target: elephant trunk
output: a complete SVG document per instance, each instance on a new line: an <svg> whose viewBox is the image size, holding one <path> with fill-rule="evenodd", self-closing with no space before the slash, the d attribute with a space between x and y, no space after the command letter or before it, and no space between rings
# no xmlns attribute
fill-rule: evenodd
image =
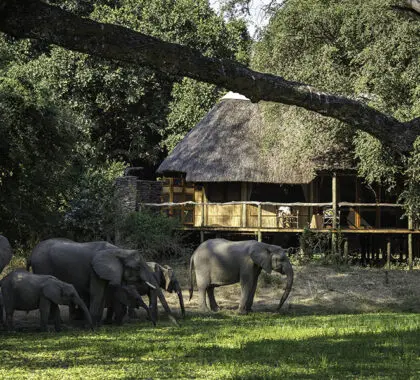
<svg viewBox="0 0 420 380"><path fill-rule="evenodd" d="M182 317L185 317L185 311L183 297L181 288L178 282L177 281L175 288L175 290L178 296L179 300L179 302L181 310Z"/></svg>
<svg viewBox="0 0 420 380"><path fill-rule="evenodd" d="M91 330L93 330L93 324L91 315L86 305L83 300L79 297L75 297L73 301L74 304L79 306L82 310L85 316L87 322Z"/></svg>
<svg viewBox="0 0 420 380"><path fill-rule="evenodd" d="M157 295L164 309L168 314L169 318L173 324L174 323L177 327L178 325L178 324L176 320L173 316L168 304L160 288L157 288L156 291L157 291Z"/></svg>
<svg viewBox="0 0 420 380"><path fill-rule="evenodd" d="M283 294L278 307L277 310L279 310L283 304L287 299L292 288L294 276L294 272L292 267L290 263L288 267L285 271L286 276L287 274L287 280L286 287Z"/></svg>

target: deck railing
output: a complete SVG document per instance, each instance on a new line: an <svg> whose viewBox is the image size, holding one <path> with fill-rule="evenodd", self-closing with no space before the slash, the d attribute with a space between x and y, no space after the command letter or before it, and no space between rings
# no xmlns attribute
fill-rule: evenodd
<svg viewBox="0 0 420 380"><path fill-rule="evenodd" d="M332 202L320 203L288 202L272 202L236 201L220 203L216 202L196 202L189 201L177 203L172 202L162 203L144 203L139 206L157 209L179 219L184 228L251 230L272 231L300 231L306 228L318 230L324 230L338 228L353 232L360 231L397 233L413 229L408 219L402 220L402 205L390 203L364 203L338 202L334 208ZM363 214L369 221L365 220Z"/></svg>

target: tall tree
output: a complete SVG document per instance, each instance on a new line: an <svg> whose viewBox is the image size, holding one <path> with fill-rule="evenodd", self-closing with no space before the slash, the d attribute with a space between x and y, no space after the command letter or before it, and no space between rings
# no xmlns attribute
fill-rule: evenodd
<svg viewBox="0 0 420 380"><path fill-rule="evenodd" d="M283 74L296 81L311 83L320 88L328 88L338 93L357 98L376 109L402 120L410 120L420 113L420 100L418 95L420 79L419 51L420 53L420 23L410 14L399 14L390 5L378 0L317 0L303 1L290 0L280 8L272 19L256 49L253 64L257 69L275 74ZM360 173L370 182L379 182L391 187L395 184L395 177L402 168L402 163L388 150L383 148L380 142L365 133L358 133L353 137L354 147L358 160ZM351 142L350 131L337 121L325 120L302 110L293 112L282 111L279 117L284 119L293 115L293 123L300 119L300 126L307 129L307 136L314 133L311 129L324 127L330 131L337 130L336 141L326 139L317 141L323 151L328 152L339 140Z"/></svg>
<svg viewBox="0 0 420 380"><path fill-rule="evenodd" d="M19 38L36 38L68 48L110 59L115 59L154 67L172 75L185 76L211 83L240 92L255 101L264 100L296 105L341 120L358 129L368 132L397 151L402 152L410 151L415 139L420 133L420 117L404 122L368 106L363 102L346 97L328 94L299 82L288 81L283 78L256 72L234 62L206 57L195 50L176 44L169 43L120 26L102 23L83 18L37 0L28 0L17 2L10 0L0 0L0 30ZM390 0L381 5L390 7ZM413 23L418 21L417 16L413 16Z"/></svg>
<svg viewBox="0 0 420 380"><path fill-rule="evenodd" d="M64 207L73 194L73 186L84 167L85 145L89 140L83 121L70 111L65 104L58 102L52 103L48 96L34 88L30 82L23 80L24 74L21 70L21 53L25 50L25 46L13 50L0 40L0 55L3 59L0 64L0 230L12 240L27 241L34 238L39 234L49 234L52 226L57 224Z"/></svg>
<svg viewBox="0 0 420 380"><path fill-rule="evenodd" d="M182 102L181 94L190 89L192 85L184 85L180 77L163 73L140 65L134 65L68 51L58 47L52 47L29 65L31 80L44 86L50 92L52 97L64 101L77 113L83 116L92 126L90 130L92 141L96 146L99 160L117 159L139 166L150 168L149 173L154 173L153 167L164 154L165 141L173 140L180 130L188 131L216 99L219 93L214 87L193 85L200 88L200 98L195 99L189 98L189 113L182 115L182 123L178 125L181 115L175 115L183 108L176 102ZM57 1L55 3L80 15L88 16L96 20L125 26L135 30L144 30L163 39L181 43L198 49L208 56L244 60L248 56L247 49L249 39L243 32L245 28L244 24L233 22L227 23L213 12L206 1L183 0L175 2L122 0L118 2L100 1L90 2L71 0ZM174 97L171 93L174 81L178 83Z"/></svg>

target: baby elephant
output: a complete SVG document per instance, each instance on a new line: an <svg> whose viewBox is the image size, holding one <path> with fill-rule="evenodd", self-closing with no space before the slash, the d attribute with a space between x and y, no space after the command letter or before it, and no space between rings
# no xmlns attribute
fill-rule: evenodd
<svg viewBox="0 0 420 380"><path fill-rule="evenodd" d="M179 301L182 317L185 317L185 311L182 292L180 285L176 277L172 268L168 265L161 265L155 262L147 262L147 263L155 278L160 287L161 288L170 293L174 292L177 294ZM157 316L157 304L151 305L150 289L144 284L137 284L137 290L140 295L148 295L149 299L149 306L153 315ZM133 311L131 309L128 314L132 315Z"/></svg>
<svg viewBox="0 0 420 380"><path fill-rule="evenodd" d="M144 302L137 290L135 285L124 285L122 286L108 286L106 290L105 299L105 307L107 307L107 312L105 322L106 324L110 324L114 321L116 324L121 325L124 317L127 313L127 308L132 308L132 309L141 307L145 309L149 318L155 326L156 324L156 319L152 317L148 306Z"/></svg>
<svg viewBox="0 0 420 380"><path fill-rule="evenodd" d="M61 322L60 313L58 305L63 304L68 305L72 303L77 305L84 311L86 319L92 329L92 320L89 312L85 304L78 294L74 286L65 282L58 280L55 276L33 274L22 269L18 269L10 273L0 281L1 286L6 317L6 325L7 329L13 329L13 316L14 310L22 310L27 311L39 309L41 316L41 330L46 331L50 312L54 319L55 326L55 330L59 331Z"/></svg>

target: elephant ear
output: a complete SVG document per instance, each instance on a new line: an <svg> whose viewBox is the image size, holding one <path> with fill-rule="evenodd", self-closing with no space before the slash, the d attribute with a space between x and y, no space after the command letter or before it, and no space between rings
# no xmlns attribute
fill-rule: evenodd
<svg viewBox="0 0 420 380"><path fill-rule="evenodd" d="M62 289L57 283L50 281L49 281L43 286L42 291L43 296L52 302L56 304L60 304L63 302L63 298Z"/></svg>
<svg viewBox="0 0 420 380"><path fill-rule="evenodd" d="M250 255L251 259L265 271L270 274L272 270L272 266L271 253L263 244L256 242L256 244L252 247Z"/></svg>
<svg viewBox="0 0 420 380"><path fill-rule="evenodd" d="M170 289L171 283L173 281L174 277L173 269L169 266L168 265L164 265L163 268L162 268L165 279L165 290L172 292L173 289Z"/></svg>
<svg viewBox="0 0 420 380"><path fill-rule="evenodd" d="M114 286L120 285L122 280L123 272L123 265L120 260L110 251L102 251L95 255L93 259L91 264L94 271L101 279L109 281L109 285Z"/></svg>

